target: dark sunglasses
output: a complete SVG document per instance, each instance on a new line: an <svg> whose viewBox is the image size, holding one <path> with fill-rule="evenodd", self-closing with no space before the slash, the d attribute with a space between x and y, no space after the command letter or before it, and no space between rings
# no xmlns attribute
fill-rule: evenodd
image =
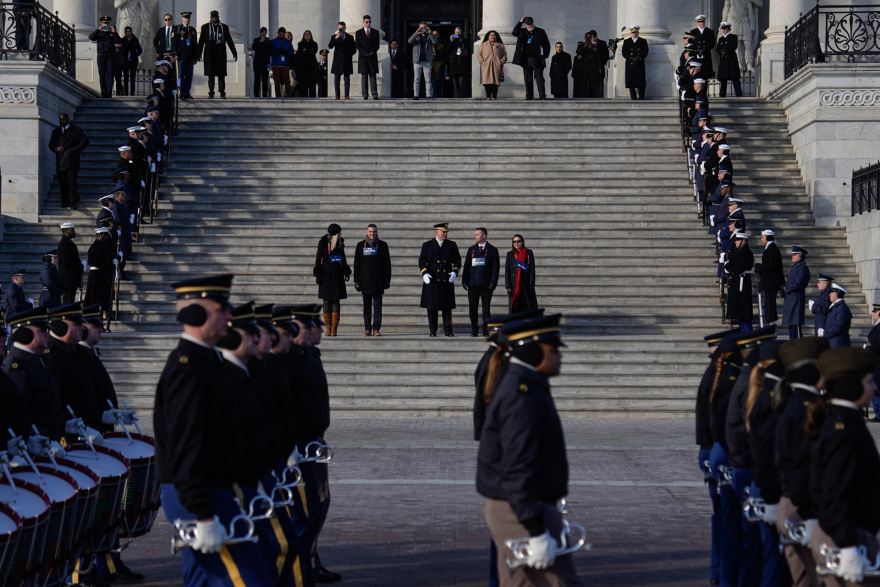
<svg viewBox="0 0 880 587"><path fill-rule="evenodd" d="M371 20L366 20L362 22L368 23L371 23Z"/></svg>
<svg viewBox="0 0 880 587"><path fill-rule="evenodd" d="M164 20L166 21L170 21L173 19L169 18L165 18Z"/></svg>
<svg viewBox="0 0 880 587"><path fill-rule="evenodd" d="M512 240L513 244L522 243L524 242L521 240Z"/></svg>

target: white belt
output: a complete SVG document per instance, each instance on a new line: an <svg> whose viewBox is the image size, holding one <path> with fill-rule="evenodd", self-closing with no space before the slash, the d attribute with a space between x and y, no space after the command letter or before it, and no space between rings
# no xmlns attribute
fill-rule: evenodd
<svg viewBox="0 0 880 587"><path fill-rule="evenodd" d="M752 274L751 273L751 271L743 271L745 272L741 273L739 286L739 290L742 291L743 285L743 280L744 276Z"/></svg>
<svg viewBox="0 0 880 587"><path fill-rule="evenodd" d="M99 270L99 267L89 267L89 270Z"/></svg>

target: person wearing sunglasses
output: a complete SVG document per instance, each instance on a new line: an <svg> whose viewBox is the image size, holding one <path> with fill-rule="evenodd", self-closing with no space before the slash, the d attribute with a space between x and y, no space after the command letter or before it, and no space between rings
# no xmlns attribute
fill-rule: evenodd
<svg viewBox="0 0 880 587"><path fill-rule="evenodd" d="M371 18L368 14L363 17L363 28L355 33L355 43L358 54L358 72L361 76L362 93L364 100L368 100L368 80L374 101L378 100L377 81L377 74L379 70L378 59L378 52L380 48L380 31L371 28Z"/></svg>
<svg viewBox="0 0 880 587"><path fill-rule="evenodd" d="M525 247L524 237L516 233L512 240L512 248L507 254L505 272L505 285L509 299L509 313L518 312L538 308L535 290L535 264L533 252Z"/></svg>
<svg viewBox="0 0 880 587"><path fill-rule="evenodd" d="M166 13L163 18L164 26L157 31L153 41L153 46L155 50L157 59L163 59L165 55L173 52L172 46L174 37L174 28L172 15Z"/></svg>

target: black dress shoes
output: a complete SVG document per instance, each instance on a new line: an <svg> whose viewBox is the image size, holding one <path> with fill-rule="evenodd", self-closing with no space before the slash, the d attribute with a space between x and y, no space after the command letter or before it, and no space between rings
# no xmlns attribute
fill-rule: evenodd
<svg viewBox="0 0 880 587"><path fill-rule="evenodd" d="M312 575L315 582L324 584L337 582L342 580L342 576L340 574L331 572L323 567L316 567L313 571Z"/></svg>
<svg viewBox="0 0 880 587"><path fill-rule="evenodd" d="M438 335L434 332L432 332L428 334L430 335L428 336L432 337L436 337Z"/></svg>
<svg viewBox="0 0 880 587"><path fill-rule="evenodd" d="M446 332L445 335L447 337L454 337L454 336L453 332Z"/></svg>

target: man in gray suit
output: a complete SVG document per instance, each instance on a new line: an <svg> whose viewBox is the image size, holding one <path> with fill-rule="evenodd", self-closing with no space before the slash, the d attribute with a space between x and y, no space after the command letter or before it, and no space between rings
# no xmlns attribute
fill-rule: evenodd
<svg viewBox="0 0 880 587"><path fill-rule="evenodd" d="M425 78L426 98L432 100L432 87L431 83L432 73L432 66L435 50L435 46L439 41L433 34L426 21L421 21L418 30L408 39L408 44L415 46L413 53L414 73L414 91L413 100L419 100L419 85L423 74Z"/></svg>
<svg viewBox="0 0 880 587"><path fill-rule="evenodd" d="M376 77L378 72L378 53L380 46L380 36L378 31L371 28L371 18L368 14L363 17L364 27L355 33L355 43L358 53L358 71L362 77L362 93L364 100L368 100L368 88L367 84L369 80L374 100L378 100L377 81Z"/></svg>

